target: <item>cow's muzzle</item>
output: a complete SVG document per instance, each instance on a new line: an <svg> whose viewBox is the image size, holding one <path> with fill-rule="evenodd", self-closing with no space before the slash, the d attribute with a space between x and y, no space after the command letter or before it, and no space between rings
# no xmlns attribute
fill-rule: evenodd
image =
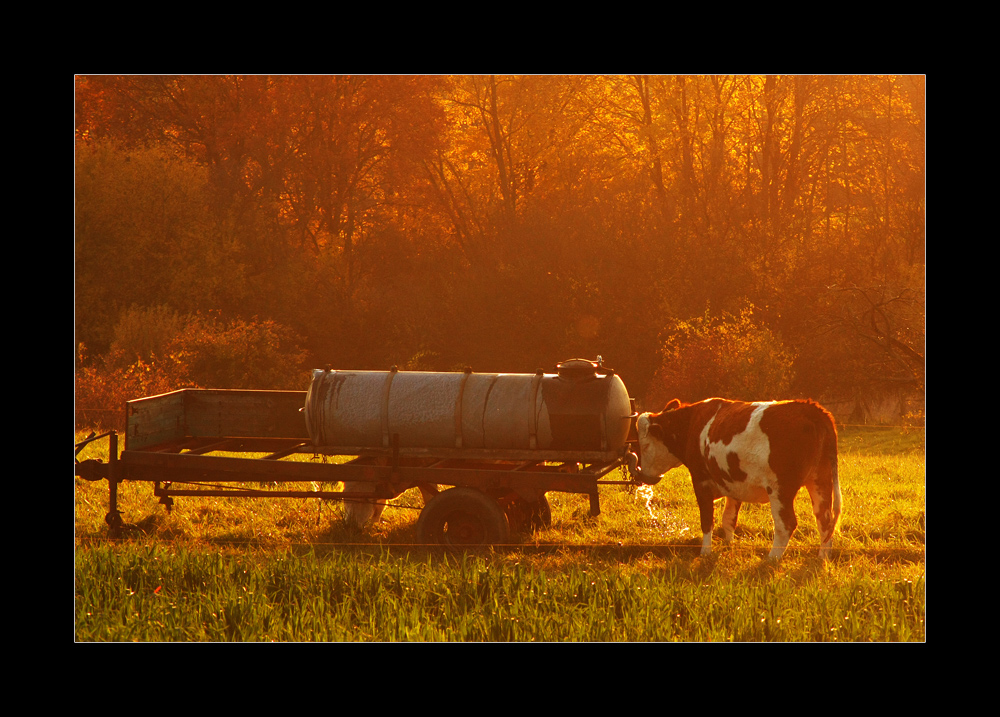
<svg viewBox="0 0 1000 717"><path fill-rule="evenodd" d="M629 452L626 457L629 472L633 480L640 484L649 485L655 485L661 480L663 476L654 476L643 472L638 465L638 457L635 453Z"/></svg>

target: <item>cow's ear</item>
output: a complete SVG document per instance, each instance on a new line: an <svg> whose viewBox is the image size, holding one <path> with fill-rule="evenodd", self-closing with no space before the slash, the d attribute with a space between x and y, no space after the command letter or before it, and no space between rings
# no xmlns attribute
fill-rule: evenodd
<svg viewBox="0 0 1000 717"><path fill-rule="evenodd" d="M663 412L674 410L681 406L679 399L673 399L668 403L663 410Z"/></svg>

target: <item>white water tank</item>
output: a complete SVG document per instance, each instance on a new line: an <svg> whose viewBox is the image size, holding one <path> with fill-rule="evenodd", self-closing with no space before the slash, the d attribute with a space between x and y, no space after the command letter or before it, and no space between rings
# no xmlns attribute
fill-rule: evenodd
<svg viewBox="0 0 1000 717"><path fill-rule="evenodd" d="M458 372L358 371L316 370L306 397L305 418L311 441L317 448L358 450L389 448L392 435L398 434L400 449L455 449L498 458L523 458L542 453L549 459L563 453L568 458L581 454L601 453L611 457L620 455L628 436L631 408L627 390L618 376L594 362L576 359L558 365L556 373L519 374Z"/></svg>

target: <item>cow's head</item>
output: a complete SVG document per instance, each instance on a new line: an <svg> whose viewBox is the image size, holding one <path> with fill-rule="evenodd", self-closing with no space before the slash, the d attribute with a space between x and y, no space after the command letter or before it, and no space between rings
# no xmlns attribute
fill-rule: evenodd
<svg viewBox="0 0 1000 717"><path fill-rule="evenodd" d="M664 474L682 463L678 455L685 439L682 423L686 418L682 415L678 415L677 410L683 405L674 398L660 413L643 413L638 418L637 427L642 465L637 472L645 483L657 483Z"/></svg>

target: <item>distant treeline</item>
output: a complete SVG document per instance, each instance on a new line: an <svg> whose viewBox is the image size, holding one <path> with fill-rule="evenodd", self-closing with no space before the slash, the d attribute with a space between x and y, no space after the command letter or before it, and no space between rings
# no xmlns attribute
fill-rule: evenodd
<svg viewBox="0 0 1000 717"><path fill-rule="evenodd" d="M76 96L76 331L79 402L109 402L110 383L131 381L126 391L179 387L304 388L308 368L329 364L336 368L533 371L572 357L602 357L649 408L665 397L835 397L842 400L924 390L924 78L920 76L825 76L80 76Z"/></svg>

